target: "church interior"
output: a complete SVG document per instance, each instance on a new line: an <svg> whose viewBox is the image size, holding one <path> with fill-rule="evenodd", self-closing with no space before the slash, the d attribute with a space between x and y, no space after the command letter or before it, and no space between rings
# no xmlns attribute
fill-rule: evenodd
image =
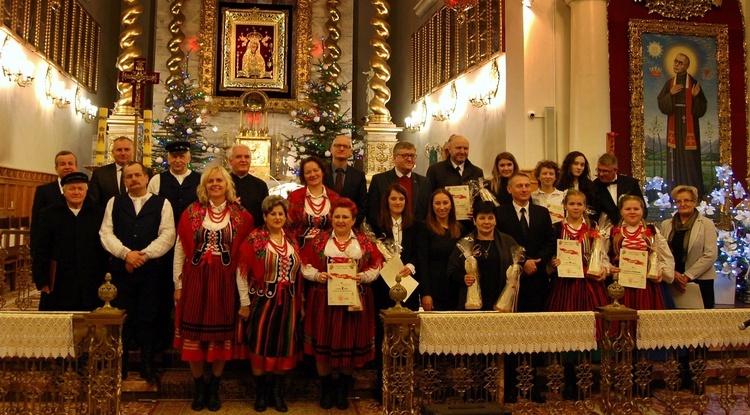
<svg viewBox="0 0 750 415"><path fill-rule="evenodd" d="M114 138L124 135L135 139L137 159L158 172L166 168L166 146L185 112L198 116L197 128L181 136L197 146L191 167L199 171L225 162L225 151L235 143L247 144L253 152L251 172L279 191L296 178L303 152L331 153L304 138L325 133L324 122L306 116L315 88L334 94L340 122L350 128L356 150L351 162L369 177L393 168L392 152L396 142L412 142L417 150L415 173L422 175L439 160L449 138L456 133L469 139L469 159L489 176L499 152L512 152L522 171L530 174L541 159L560 162L572 151L582 152L594 168L601 154L616 155L618 173L638 179L648 199L648 220L667 219L676 209L667 200L673 184L684 184L671 171L674 130L656 98L676 75L672 59L689 56L688 72L700 85L708 103L693 141L697 136L700 196L726 243L716 263L727 299L716 315L700 316L699 327L750 317L743 309L750 300L750 240L745 230L750 224L750 171L750 82L747 26L750 21L750 0L20 0L0 0L0 229L2 274L0 311L27 310L34 294L10 277L21 278L23 232L29 225L35 187L56 180L54 158L61 149L76 154L80 171L88 173L109 162ZM505 353L530 357L532 352L548 352L547 380L569 370L561 355L569 351L595 380L579 396L580 406L563 406L571 413L618 413L617 405L635 398L642 413L676 413L689 407L708 413L748 413L749 335L716 329L721 342L669 339L616 359L576 338L567 343L556 319L532 322L550 331L489 353L468 353L460 346L433 349L416 327L436 327L413 314L385 323L407 347L393 346L390 367L372 368L355 378L362 398L347 411L351 413L447 413L424 410L430 402L502 402L502 376L484 390L471 383L469 366L503 367ZM162 376L160 388L111 376L115 386L86 394L103 398L88 413L193 413L174 401L190 394L185 365L165 359L164 366L174 366ZM637 386L626 387L604 400L605 375L591 368L592 354L599 365L656 360L647 370L662 382L658 393ZM703 371L695 394L688 396L671 382L679 372L668 364L688 354L698 361L710 354L713 360ZM246 393L253 385L241 379L226 382L227 411L250 411ZM318 405L291 408L317 389L314 381L301 376L290 392L291 412L315 413ZM554 405L520 400L513 413L550 413ZM0 376L0 408L16 408L21 397L11 396ZM123 322L103 323L88 315L79 324L105 332ZM380 371L385 379L381 402L371 396ZM427 378L444 376L434 391L419 390ZM12 372L10 354L0 356L0 374ZM51 402L82 402L82 396L67 398L56 391ZM138 406L138 399L163 400L162 405ZM659 325L658 316L644 315L640 322ZM104 373L113 360L102 359L97 371ZM563 387L555 382L546 387L550 396ZM507 413L491 406L486 411L449 413ZM437 361L452 353L466 360ZM585 322L573 323L569 333L573 336ZM548 351L547 337L561 348ZM519 357L520 367L537 362ZM434 333L434 344L449 337ZM520 388L531 396L531 382ZM614 315L609 322L633 318Z"/></svg>

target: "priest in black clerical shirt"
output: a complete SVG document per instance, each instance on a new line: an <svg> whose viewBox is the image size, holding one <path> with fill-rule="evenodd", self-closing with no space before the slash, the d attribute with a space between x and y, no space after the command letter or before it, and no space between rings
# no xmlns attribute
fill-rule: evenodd
<svg viewBox="0 0 750 415"><path fill-rule="evenodd" d="M245 145L239 144L229 148L227 157L231 168L231 175L240 204L251 214L257 227L263 226L264 220L261 209L261 203L269 194L268 186L264 181L250 174L249 173L251 158L250 149Z"/></svg>

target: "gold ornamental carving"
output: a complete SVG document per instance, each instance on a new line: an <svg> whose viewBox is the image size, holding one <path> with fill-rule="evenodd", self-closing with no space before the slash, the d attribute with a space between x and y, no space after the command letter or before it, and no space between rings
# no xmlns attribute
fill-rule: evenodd
<svg viewBox="0 0 750 415"><path fill-rule="evenodd" d="M688 20L692 17L702 17L713 7L721 7L723 0L684 0L680 1L670 0L645 0L645 4L650 13L655 13L667 18L671 18ZM644 0L634 0L638 3L644 2Z"/></svg>
<svg viewBox="0 0 750 415"><path fill-rule="evenodd" d="M132 71L134 68L134 59L140 57L141 53L140 48L136 45L136 41L142 33L142 28L138 23L138 19L143 12L143 8L139 0L123 0L123 9L120 21L122 29L119 39L119 44L121 52L117 60L117 67L120 72ZM132 106L132 84L126 83L118 82L117 87L120 97L116 104L116 113L125 115L133 113Z"/></svg>
<svg viewBox="0 0 750 415"><path fill-rule="evenodd" d="M228 111L237 112L241 110L242 104L240 97L224 97L215 95L216 85L216 55L224 51L217 49L218 43L218 0L201 0L202 17L199 35L199 44L201 48L198 53L200 60L200 72L199 76L201 88L205 93L213 96L213 100L219 111ZM309 82L311 61L310 46L312 39L312 32L311 21L313 0L297 0L295 6L293 14L293 21L294 33L290 52L292 68L291 88L293 97L297 97L302 91L302 87ZM269 113L287 113L301 106L301 101L295 98L289 99L275 99L269 99L267 108Z"/></svg>
<svg viewBox="0 0 750 415"><path fill-rule="evenodd" d="M169 30L172 35L167 44L167 48L171 52L166 64L170 74L166 81L167 86L179 83L184 79L180 71L185 58L185 54L180 47L185 38L185 36L181 29L183 23L185 22L186 18L182 11L184 0L173 0L170 8L170 12L172 19L169 24ZM169 93L166 101L171 101ZM167 106L170 102L165 102Z"/></svg>
<svg viewBox="0 0 750 415"><path fill-rule="evenodd" d="M328 36L324 43L325 48L327 52L325 59L325 63L330 64L329 71L332 76L332 82L335 83L341 73L341 68L338 63L342 53L337 41L341 38L341 31L339 27L339 23L341 18L340 12L338 6L341 2L338 0L326 0L326 6L329 18L325 25Z"/></svg>
<svg viewBox="0 0 750 415"><path fill-rule="evenodd" d="M632 162L632 176L644 183L646 176L645 170L646 150L644 116L643 49L642 34L647 33L690 36L710 36L716 39L717 106L719 150L719 164L731 164L731 124L729 66L728 29L726 25L716 24L703 24L673 21L630 19L629 24L629 53L630 59L629 68L630 107ZM750 144L748 144L748 154L750 154Z"/></svg>
<svg viewBox="0 0 750 415"><path fill-rule="evenodd" d="M371 57L369 63L372 75L369 80L368 88L372 91L373 97L368 104L368 123L383 124L387 124L391 122L391 117L390 112L386 106L391 97L391 92L387 85L387 81L391 78L391 69L387 62L391 54L391 48L387 42L390 35L390 25L386 22L390 12L390 6L387 0L372 0L372 3L375 7L376 12L370 21L375 30L375 34L370 38L370 44L374 49L375 53Z"/></svg>

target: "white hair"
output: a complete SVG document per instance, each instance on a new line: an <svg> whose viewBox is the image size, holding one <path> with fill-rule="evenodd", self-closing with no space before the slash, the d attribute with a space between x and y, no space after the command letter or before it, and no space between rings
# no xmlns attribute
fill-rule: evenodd
<svg viewBox="0 0 750 415"><path fill-rule="evenodd" d="M250 149L247 145L243 144L233 144L227 151L227 159L231 159L233 156L234 149L238 147L244 147L248 149L249 152L250 150Z"/></svg>

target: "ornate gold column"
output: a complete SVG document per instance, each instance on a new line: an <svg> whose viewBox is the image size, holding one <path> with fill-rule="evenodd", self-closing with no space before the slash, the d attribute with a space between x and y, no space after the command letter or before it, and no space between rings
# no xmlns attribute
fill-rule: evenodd
<svg viewBox="0 0 750 415"><path fill-rule="evenodd" d="M122 31L120 35L119 42L121 52L117 60L117 67L119 71L131 71L133 68L133 59L140 57L141 53L140 48L135 43L138 38L142 34L142 30L137 21L143 10L139 0L123 0L124 9L121 15L121 21ZM115 115L133 115L134 111L132 104L132 85L125 83L118 83L117 88L120 94L120 99L116 102Z"/></svg>
<svg viewBox="0 0 750 415"><path fill-rule="evenodd" d="M341 49L338 44L338 41L341 37L341 32L338 25L341 17L337 6L341 3L339 0L326 0L326 6L329 18L325 25L328 36L324 43L327 53L324 62L330 65L329 70L333 78L333 82L336 82L341 72L341 69L338 63L341 56Z"/></svg>
<svg viewBox="0 0 750 415"><path fill-rule="evenodd" d="M170 56L167 60L166 65L170 72L170 75L166 81L167 86L180 82L183 78L181 72L181 67L185 58L185 53L181 50L180 46L186 37L180 28L185 21L185 16L181 10L184 0L173 0L170 8L170 12L173 17L169 24L169 30L172 35L167 44L167 47L170 52ZM164 104L168 105L172 95L168 94Z"/></svg>
<svg viewBox="0 0 750 415"><path fill-rule="evenodd" d="M370 59L370 75L368 79L368 88L373 97L368 103L367 125L363 128L367 134L366 138L365 167L368 176L385 171L392 168L392 150L397 140L396 135L403 129L392 123L390 112L386 106L392 94L386 83L391 78L391 70L387 62L391 54L391 49L387 41L390 34L390 25L386 22L390 12L390 6L387 0L370 0L375 7L375 14L370 21L375 30L375 35L369 40L374 49L374 53Z"/></svg>

